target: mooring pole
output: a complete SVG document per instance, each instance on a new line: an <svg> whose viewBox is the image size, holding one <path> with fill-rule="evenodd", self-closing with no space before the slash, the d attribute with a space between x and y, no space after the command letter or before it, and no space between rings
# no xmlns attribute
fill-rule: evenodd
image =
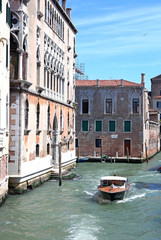
<svg viewBox="0 0 161 240"><path fill-rule="evenodd" d="M146 161L148 162L149 161L148 158L148 151L147 153L148 148L145 142L145 146L146 156Z"/></svg>
<svg viewBox="0 0 161 240"><path fill-rule="evenodd" d="M127 146L127 161L129 164L129 150Z"/></svg>
<svg viewBox="0 0 161 240"><path fill-rule="evenodd" d="M62 144L60 141L59 146L59 186L63 185L62 184L62 178L61 165L61 152Z"/></svg>
<svg viewBox="0 0 161 240"><path fill-rule="evenodd" d="M102 161L102 144L101 146L101 163Z"/></svg>

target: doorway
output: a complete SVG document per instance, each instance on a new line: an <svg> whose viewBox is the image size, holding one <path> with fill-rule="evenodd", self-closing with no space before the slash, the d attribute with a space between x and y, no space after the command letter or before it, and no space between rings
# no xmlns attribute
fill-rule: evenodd
<svg viewBox="0 0 161 240"><path fill-rule="evenodd" d="M131 155L131 140L127 139L125 140L124 141L124 154L125 156L130 155Z"/></svg>

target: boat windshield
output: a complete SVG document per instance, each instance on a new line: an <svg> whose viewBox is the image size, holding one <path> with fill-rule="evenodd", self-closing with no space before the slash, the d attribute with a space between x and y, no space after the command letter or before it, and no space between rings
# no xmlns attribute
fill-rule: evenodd
<svg viewBox="0 0 161 240"><path fill-rule="evenodd" d="M101 186L103 187L108 186L119 187L123 187L125 185L125 181L117 180L105 180L101 181Z"/></svg>

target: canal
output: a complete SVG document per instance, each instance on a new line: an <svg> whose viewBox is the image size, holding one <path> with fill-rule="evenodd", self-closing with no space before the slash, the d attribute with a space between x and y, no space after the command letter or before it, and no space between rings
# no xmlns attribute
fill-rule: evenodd
<svg viewBox="0 0 161 240"><path fill-rule="evenodd" d="M126 240L156 240L161 239L161 173L154 171L149 171L149 169L161 164L161 152L152 158L149 163L137 164L115 163L78 163L74 170L80 177L74 180L64 181L61 187L58 186L58 181L48 181L41 186L22 195L9 196L5 203L0 209L0 240L21 240L25 239L32 240ZM131 184L129 193L126 199L116 202L109 202L101 199L97 192L97 187L101 176L113 174L127 176Z"/></svg>

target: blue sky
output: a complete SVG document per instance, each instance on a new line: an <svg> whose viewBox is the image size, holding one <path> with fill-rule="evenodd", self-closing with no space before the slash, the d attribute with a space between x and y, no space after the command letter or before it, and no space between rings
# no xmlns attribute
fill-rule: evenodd
<svg viewBox="0 0 161 240"><path fill-rule="evenodd" d="M76 51L78 55L76 62L79 63L85 63L85 72L88 76L90 80L99 79L122 79L140 83L141 79L141 73L145 73L146 85L149 91L151 88L151 78L161 74L161 0L86 0L67 0L67 7L72 7L71 18L78 31L76 38Z"/></svg>

